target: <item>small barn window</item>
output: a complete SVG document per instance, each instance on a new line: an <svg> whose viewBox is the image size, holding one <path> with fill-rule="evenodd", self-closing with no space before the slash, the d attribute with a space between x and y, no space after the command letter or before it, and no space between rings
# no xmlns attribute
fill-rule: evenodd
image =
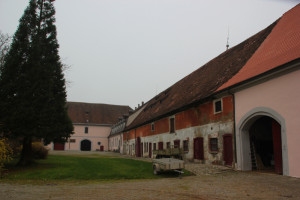
<svg viewBox="0 0 300 200"><path fill-rule="evenodd" d="M222 99L217 99L219 100L214 100L214 114L221 113L223 109Z"/></svg>
<svg viewBox="0 0 300 200"><path fill-rule="evenodd" d="M70 139L70 143L75 143L77 141L74 139Z"/></svg>
<svg viewBox="0 0 300 200"><path fill-rule="evenodd" d="M180 148L180 140L174 140L174 148Z"/></svg>
<svg viewBox="0 0 300 200"><path fill-rule="evenodd" d="M151 131L154 131L155 130L155 126L154 123L151 123Z"/></svg>
<svg viewBox="0 0 300 200"><path fill-rule="evenodd" d="M188 144L188 140L184 140L183 143L183 148L185 152L188 152L189 150Z"/></svg>
<svg viewBox="0 0 300 200"><path fill-rule="evenodd" d="M170 142L167 142L166 145L167 145L167 149L171 148L170 147Z"/></svg>
<svg viewBox="0 0 300 200"><path fill-rule="evenodd" d="M210 138L209 141L210 151L213 152L218 152L218 138Z"/></svg>
<svg viewBox="0 0 300 200"><path fill-rule="evenodd" d="M86 133L87 135L88 131L88 127L85 127L84 133Z"/></svg>
<svg viewBox="0 0 300 200"><path fill-rule="evenodd" d="M170 133L175 133L175 118L173 117L171 118L170 119Z"/></svg>

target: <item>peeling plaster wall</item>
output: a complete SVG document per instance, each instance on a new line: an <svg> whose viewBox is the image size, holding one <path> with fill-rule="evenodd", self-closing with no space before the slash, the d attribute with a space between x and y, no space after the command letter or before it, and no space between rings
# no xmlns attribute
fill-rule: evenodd
<svg viewBox="0 0 300 200"><path fill-rule="evenodd" d="M194 157L193 149L194 149L193 139L197 137L204 137L204 157L205 163L223 164L223 134L233 133L233 124L232 120L227 122L217 123L213 123L201 126L194 127L178 130L174 133L169 133L169 132L151 136L141 137L141 143L152 143L152 148L154 143L156 143L156 148L158 148L158 142L164 142L164 150L166 147L166 143L169 142L173 146L175 140L180 140L180 148L183 148L183 141L188 139L189 145L189 151L184 154L184 159L187 160L192 161ZM209 152L209 137L214 137L218 138L218 146L219 150L218 153L213 153ZM135 139L132 139L124 143L124 145L135 145ZM149 157L149 152L146 152L143 147L143 157ZM128 155L133 155L134 157L135 153L130 154L127 152ZM152 155L153 159L156 155Z"/></svg>
<svg viewBox="0 0 300 200"><path fill-rule="evenodd" d="M213 101L207 102L205 103L168 117L159 120L154 122L154 130L151 130L151 123L137 128L123 134L124 147L125 151L122 153L134 156L136 155L135 143L137 137L141 137L141 143L152 143L152 148L154 148L155 143L158 150L158 143L163 141L164 149L167 147L167 141L172 146L175 140L180 140L180 148L183 148L183 141L188 140L188 152L185 152L184 157L185 160L194 160L194 138L203 137L204 153L204 163L224 164L223 157L223 134L233 134L234 130L233 115L233 100L232 96L227 96L222 98L223 106L223 112L214 115L213 105ZM209 143L209 138L218 138L218 152L210 152ZM170 133L169 117L175 117L175 133ZM149 157L149 151L143 147L143 157ZM156 155L152 155L153 159Z"/></svg>

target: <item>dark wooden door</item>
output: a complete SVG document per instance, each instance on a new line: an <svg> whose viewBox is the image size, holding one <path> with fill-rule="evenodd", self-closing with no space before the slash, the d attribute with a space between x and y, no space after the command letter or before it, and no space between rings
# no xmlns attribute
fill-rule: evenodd
<svg viewBox="0 0 300 200"><path fill-rule="evenodd" d="M140 150L141 151L140 154L142 158L143 156L143 151L144 147L143 149L143 143L141 143L140 147L141 145Z"/></svg>
<svg viewBox="0 0 300 200"><path fill-rule="evenodd" d="M136 140L136 157L141 157L141 139L139 136Z"/></svg>
<svg viewBox="0 0 300 200"><path fill-rule="evenodd" d="M281 135L281 126L277 121L273 120L272 121L272 128L273 142L274 156L275 172L279 174L282 174L282 152Z"/></svg>
<svg viewBox="0 0 300 200"><path fill-rule="evenodd" d="M233 149L232 136L231 134L227 134L223 136L223 153L225 164L226 165L232 165L233 159Z"/></svg>
<svg viewBox="0 0 300 200"><path fill-rule="evenodd" d="M54 150L65 150L65 143L56 143L58 142L54 143Z"/></svg>
<svg viewBox="0 0 300 200"><path fill-rule="evenodd" d="M100 151L104 151L104 146L100 146Z"/></svg>
<svg viewBox="0 0 300 200"><path fill-rule="evenodd" d="M158 145L158 150L163 150L163 142L159 142Z"/></svg>
<svg viewBox="0 0 300 200"><path fill-rule="evenodd" d="M204 154L203 139L202 137L196 137L198 138L194 138L194 159L196 159L203 160L204 158Z"/></svg>
<svg viewBox="0 0 300 200"><path fill-rule="evenodd" d="M152 143L149 143L149 158L152 158Z"/></svg>

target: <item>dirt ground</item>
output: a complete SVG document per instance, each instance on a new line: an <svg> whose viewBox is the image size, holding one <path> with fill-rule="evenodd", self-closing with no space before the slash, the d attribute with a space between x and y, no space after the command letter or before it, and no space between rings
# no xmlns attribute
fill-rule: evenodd
<svg viewBox="0 0 300 200"><path fill-rule="evenodd" d="M195 176L170 178L150 180L120 181L114 182L55 182L46 182L40 181L38 184L29 182L16 183L14 182L0 181L0 200L29 199L52 199L59 200L76 199L81 200L90 199L122 199L126 200L143 199L167 199L173 200L188 199L192 200L197 199L282 199L300 199L300 179L278 175L270 173L246 172L238 172L225 167L190 163L185 167L196 174Z"/></svg>

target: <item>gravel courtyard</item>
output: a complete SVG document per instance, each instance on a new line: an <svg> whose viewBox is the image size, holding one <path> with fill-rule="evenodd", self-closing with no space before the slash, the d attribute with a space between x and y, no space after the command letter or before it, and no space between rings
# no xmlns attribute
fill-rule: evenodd
<svg viewBox="0 0 300 200"><path fill-rule="evenodd" d="M268 173L248 172L237 172L225 167L190 163L186 165L186 168L197 175L180 178L170 178L151 180L146 180L103 182L55 182L39 181L38 184L29 182L29 183L24 182L18 183L0 181L0 200L29 199L58 199L56 200L65 199L123 199L127 200L138 199L172 199L176 200L185 199L274 199L300 199L300 179Z"/></svg>

